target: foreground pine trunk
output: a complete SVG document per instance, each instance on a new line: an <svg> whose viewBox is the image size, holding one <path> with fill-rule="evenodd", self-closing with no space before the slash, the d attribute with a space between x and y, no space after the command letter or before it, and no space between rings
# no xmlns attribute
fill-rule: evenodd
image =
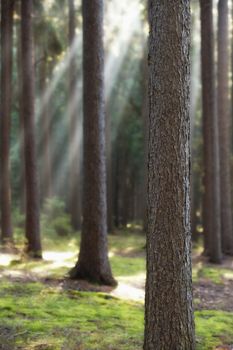
<svg viewBox="0 0 233 350"><path fill-rule="evenodd" d="M190 201L190 118L189 114L190 94L190 60L189 56L190 36L190 12L189 1L167 0L159 1L149 0L149 21L150 25L149 54L149 123L148 214L147 255L147 270L145 310L145 333L144 350L190 350L195 348L192 296L191 258Z"/></svg>
<svg viewBox="0 0 233 350"><path fill-rule="evenodd" d="M233 235L232 226L231 187L230 164L230 159L231 155L230 150L230 129L231 125L230 118L230 109L228 77L229 60L228 53L229 44L228 25L228 0L219 0L218 5L218 114L219 136L220 172L220 185L221 223L222 245L222 249L223 253L233 255Z"/></svg>
<svg viewBox="0 0 233 350"><path fill-rule="evenodd" d="M34 114L34 83L33 44L32 40L33 36L32 27L32 0L22 0L21 7L22 26L21 30L22 60L21 62L22 66L22 109L24 133L24 145L25 167L26 200L26 234L27 244L26 251L31 257L40 258L41 254L40 228L39 221L39 207L38 184L38 180L36 158L35 129Z"/></svg>
<svg viewBox="0 0 233 350"><path fill-rule="evenodd" d="M13 236L11 218L11 195L10 172L10 127L11 111L12 89L12 39L13 17L14 0L4 0L1 5L1 242L5 245L11 244L13 240Z"/></svg>
<svg viewBox="0 0 233 350"><path fill-rule="evenodd" d="M84 100L83 104L84 108L84 172L83 195L83 222L80 252L78 262L74 268L70 273L71 278L80 278L87 279L102 284L111 285L115 284L115 280L113 279L108 258L107 237L106 184L105 138L104 94L104 59L103 36L103 0L83 0L82 4L83 18L83 71L84 79L83 83L84 93Z"/></svg>
<svg viewBox="0 0 233 350"><path fill-rule="evenodd" d="M204 167L204 192L203 215L203 220L205 244L205 251L209 256L211 261L215 263L220 263L221 261L220 211L220 197L219 188L220 184L219 173L219 148L218 129L216 103L215 86L214 59L213 17L212 10L212 0L200 0L201 12L201 53L202 75L202 97L203 119Z"/></svg>

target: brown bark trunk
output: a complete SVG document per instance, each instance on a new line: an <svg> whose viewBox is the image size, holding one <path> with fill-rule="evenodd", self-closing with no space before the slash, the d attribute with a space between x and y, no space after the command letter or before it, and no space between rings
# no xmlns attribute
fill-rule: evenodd
<svg viewBox="0 0 233 350"><path fill-rule="evenodd" d="M205 253L209 255L211 261L215 263L221 263L221 244L220 221L220 195L219 188L220 184L219 173L219 148L218 129L216 105L214 63L214 49L213 26L212 0L200 0L201 12L201 52L202 74L202 91L203 127L204 155L204 190L203 217Z"/></svg>
<svg viewBox="0 0 233 350"><path fill-rule="evenodd" d="M113 231L113 204L112 177L112 151L111 130L111 116L109 104L107 109L106 107L106 159L107 179L107 228L109 234Z"/></svg>
<svg viewBox="0 0 233 350"><path fill-rule="evenodd" d="M42 190L41 196L42 194L42 200L52 196L52 173L51 166L52 166L51 162L50 141L50 120L51 116L49 112L49 105L50 101L48 101L44 98L47 87L47 83L46 81L48 74L47 63L47 59L45 54L44 56L45 58L41 61L40 74L40 90L42 107L41 114L41 126L43 142L42 143L42 177L41 186Z"/></svg>
<svg viewBox="0 0 233 350"><path fill-rule="evenodd" d="M25 175L24 168L23 164L25 164L24 151L24 124L23 120L22 103L22 64L21 59L22 61L21 42L21 27L19 22L19 27L17 31L17 63L18 85L18 93L19 115L19 154L21 161L22 165L20 168L20 199L19 197L20 208L22 212L25 212ZM20 2L18 2L16 7L17 13L20 16L21 11L20 6Z"/></svg>
<svg viewBox="0 0 233 350"><path fill-rule="evenodd" d="M195 348L192 295L191 252L190 207L190 120L189 112L190 92L190 59L189 55L190 39L190 12L189 1L183 0L176 0L172 2L168 0L157 1L149 0L149 20L150 26L149 49L149 112L148 207L147 264L145 331L144 350L174 350L190 350Z"/></svg>
<svg viewBox="0 0 233 350"><path fill-rule="evenodd" d="M195 242L197 242L199 237L197 230L197 222L198 224L197 215L197 211L199 208L199 194L197 186L198 185L195 180L192 174L191 189L191 224L192 240Z"/></svg>
<svg viewBox="0 0 233 350"><path fill-rule="evenodd" d="M34 115L34 66L32 23L32 8L33 10L32 0L22 0L21 5L21 20L22 60L22 108L24 128L24 144L25 166L26 198L26 234L27 244L26 251L31 257L40 258L41 254L40 225L39 222L39 206L38 183L38 179L36 157L35 128Z"/></svg>
<svg viewBox="0 0 233 350"><path fill-rule="evenodd" d="M69 210L71 215L71 219L72 225L75 229L81 229L81 202L80 198L81 194L79 189L80 177L79 167L80 163L76 157L77 152L74 152L74 147L76 147L77 142L76 137L77 139L77 108L74 108L77 99L76 94L76 83L77 77L75 60L75 56L71 54L71 58L69 68L69 107L68 105L69 117L70 136L69 145L69 154L70 158L69 165L70 169L69 196ZM69 0L69 40L70 52L72 52L72 46L75 40L75 11L74 0ZM73 156L75 153L75 157Z"/></svg>
<svg viewBox="0 0 233 350"><path fill-rule="evenodd" d="M7 244L12 243L13 239L13 234L11 218L11 194L10 171L10 128L11 112L12 90L12 38L13 20L14 0L6 0L1 3L1 77L1 228L2 232L1 236L1 240L4 245Z"/></svg>
<svg viewBox="0 0 233 350"><path fill-rule="evenodd" d="M143 83L144 93L143 99L142 114L144 130L144 144L143 142L144 150L144 161L143 182L144 191L143 202L143 231L147 233L147 226L148 222L147 213L147 200L146 196L148 183L148 166L147 168L148 160L148 149L149 129L148 124L149 126L148 113L149 115L148 104L149 100L148 99L148 70L147 55L144 55L143 62L143 79L144 85ZM146 47L146 53L148 50L148 43Z"/></svg>
<svg viewBox="0 0 233 350"><path fill-rule="evenodd" d="M228 96L229 92L228 77L229 60L228 55L229 42L228 27L228 4L227 0L219 0L218 5L218 116L219 138L220 170L220 176L221 220L222 249L223 253L233 255L233 242L231 196L231 187L230 164L231 155L230 152L230 130L231 126L230 117L230 102Z"/></svg>
<svg viewBox="0 0 233 350"><path fill-rule="evenodd" d="M120 182L119 175L119 154L117 146L115 144L114 155L114 178L113 176L114 182L113 200L114 212L114 226L117 228L119 228L120 223L119 212L119 180Z"/></svg>
<svg viewBox="0 0 233 350"><path fill-rule="evenodd" d="M83 72L84 78L83 85L84 93L83 97L84 115L84 166L83 201L83 222L80 251L78 261L74 269L70 271L71 278L84 278L101 284L114 285L115 281L112 276L110 265L108 258L107 235L106 190L106 169L105 146L105 127L104 104L104 58L103 35L103 0L83 0L82 4L83 18Z"/></svg>
<svg viewBox="0 0 233 350"><path fill-rule="evenodd" d="M232 5L231 18L231 26L232 30L231 31L231 120L233 117L233 7ZM232 134L233 129L231 126L231 153L233 150L233 132ZM231 170L233 165L231 161Z"/></svg>

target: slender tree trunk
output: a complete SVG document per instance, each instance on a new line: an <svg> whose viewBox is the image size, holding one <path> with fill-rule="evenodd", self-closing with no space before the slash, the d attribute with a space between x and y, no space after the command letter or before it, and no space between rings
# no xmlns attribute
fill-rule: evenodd
<svg viewBox="0 0 233 350"><path fill-rule="evenodd" d="M111 117L110 108L109 104L107 104L106 113L106 155L107 183L107 228L109 234L113 231L113 201L112 180L112 151L111 130Z"/></svg>
<svg viewBox="0 0 233 350"><path fill-rule="evenodd" d="M195 180L193 175L192 174L191 189L191 224L192 240L195 242L197 242L199 237L197 230L197 211L199 208L199 198L200 194L198 191L198 184Z"/></svg>
<svg viewBox="0 0 233 350"><path fill-rule="evenodd" d="M147 226L148 222L147 213L147 197L146 197L148 182L148 166L147 168L148 160L148 138L149 130L148 123L149 125L148 114L148 83L147 85L148 79L148 69L147 56L148 55L144 54L143 61L143 83L144 93L143 100L142 113L144 132L144 144L143 142L144 150L144 158L143 185L144 190L143 203L143 231L147 233ZM146 46L146 51L145 49L146 53L148 49L148 44Z"/></svg>
<svg viewBox="0 0 233 350"><path fill-rule="evenodd" d="M233 242L232 219L231 194L230 157L231 159L230 146L231 148L230 133L231 124L230 119L230 103L228 95L229 93L228 75L229 63L228 50L229 46L228 23L228 0L219 0L218 5L218 114L219 136L219 142L220 150L219 148L220 160L220 185L221 223L222 245L223 253L233 255Z"/></svg>
<svg viewBox="0 0 233 350"><path fill-rule="evenodd" d="M21 27L19 22L19 27L17 31L17 63L18 85L18 94L19 116L19 154L21 161L22 159L22 164L25 164L24 149L24 125L22 107L22 66L21 37ZM25 175L24 166L20 166L20 192L19 196L20 196L19 200L20 208L22 212L25 212ZM17 5L16 10L17 8L17 14L20 16L21 11L20 6L20 2L18 2Z"/></svg>
<svg viewBox="0 0 233 350"><path fill-rule="evenodd" d="M231 34L231 120L233 117L233 7L232 5L231 18L231 29L232 27ZM231 152L233 152L233 129L231 126ZM231 170L233 164L231 162Z"/></svg>
<svg viewBox="0 0 233 350"><path fill-rule="evenodd" d="M148 211L147 262L146 300L145 309L145 335L144 350L190 350L195 348L192 296L191 251L190 209L190 118L189 114L190 94L190 59L189 55L190 39L190 5L188 0L167 0L159 1L149 0L149 20L150 26L149 49L149 142Z"/></svg>
<svg viewBox="0 0 233 350"><path fill-rule="evenodd" d="M103 35L103 0L83 0L82 4L83 18L83 71L84 79L83 83L84 93L83 99L84 111L84 172L83 195L83 222L80 251L78 261L75 267L70 273L71 278L83 278L102 284L113 285L116 283L112 276L110 265L108 258L107 235L106 180L105 136L104 95L104 58Z"/></svg>
<svg viewBox="0 0 233 350"><path fill-rule="evenodd" d="M114 226L117 228L119 228L120 223L119 212L119 154L117 146L115 144L114 155L114 192L113 196L114 214Z"/></svg>
<svg viewBox="0 0 233 350"><path fill-rule="evenodd" d="M39 204L38 183L38 179L36 157L35 129L34 112L34 63L33 65L34 58L33 45L32 22L32 11L33 9L32 0L21 0L21 19L22 31L21 35L22 43L22 108L24 127L24 143L25 165L26 198L26 234L27 244L26 251L31 257L40 258L41 254L40 225L39 222Z"/></svg>
<svg viewBox="0 0 233 350"><path fill-rule="evenodd" d="M13 242L13 235L11 217L11 194L10 171L10 128L11 112L12 90L12 38L13 20L14 0L6 0L1 3L1 229L2 231L1 240L4 245Z"/></svg>
<svg viewBox="0 0 233 350"><path fill-rule="evenodd" d="M69 117L70 136L69 145L69 155L70 159L69 164L70 170L69 193L69 210L71 214L71 218L72 224L75 229L80 229L81 225L81 210L80 206L81 204L80 197L81 195L79 187L80 180L79 175L79 163L76 157L77 152L78 151L74 152L77 142L77 108L73 107L77 105L76 98L76 83L77 77L76 68L75 57L72 53L72 48L75 41L75 11L74 0L69 0L69 43L71 55L70 63L69 68L69 107L68 105Z"/></svg>
<svg viewBox="0 0 233 350"><path fill-rule="evenodd" d="M200 0L201 12L201 52L202 74L202 90L203 126L204 152L204 190L203 217L205 253L209 255L211 262L220 263L222 258L221 253L220 213L220 193L219 188L220 184L219 171L219 146L218 129L216 103L215 86L214 61L214 49L213 26L212 0Z"/></svg>
<svg viewBox="0 0 233 350"><path fill-rule="evenodd" d="M40 92L42 105L41 118L41 126L43 140L42 145L42 177L41 186L42 190L41 196L42 194L42 200L52 196L52 172L51 168L52 164L51 162L50 141L50 120L51 116L49 112L49 105L50 101L48 101L44 98L47 87L47 78L48 74L47 63L47 58L45 53L45 58L41 61L40 72Z"/></svg>

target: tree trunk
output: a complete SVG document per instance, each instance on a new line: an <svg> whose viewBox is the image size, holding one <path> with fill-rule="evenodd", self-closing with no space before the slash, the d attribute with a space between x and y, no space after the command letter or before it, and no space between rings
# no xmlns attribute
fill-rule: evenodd
<svg viewBox="0 0 233 350"><path fill-rule="evenodd" d="M120 180L119 169L119 154L117 145L115 143L114 148L114 153L113 151L114 158L113 156L114 162L114 173L113 180L114 178L114 183L113 190L114 188L113 194L113 198L114 216L114 224L115 228L119 228L120 224L119 211L119 184Z"/></svg>
<svg viewBox="0 0 233 350"><path fill-rule="evenodd" d="M144 138L143 140L144 152L143 177L143 186L144 190L143 201L143 230L146 234L147 230L148 219L147 216L147 197L146 197L148 182L148 170L147 166L148 160L148 138L149 134L148 119L148 101L149 103L148 96L148 70L147 55L148 54L144 54L143 61L143 65L142 70L143 68L143 87L144 91L142 109L143 126ZM148 45L147 43L146 48L145 53L147 53L148 49Z"/></svg>
<svg viewBox="0 0 233 350"><path fill-rule="evenodd" d="M109 234L113 231L113 200L112 179L112 150L111 129L111 115L109 103L107 104L106 113L106 159L107 179L107 228Z"/></svg>
<svg viewBox="0 0 233 350"><path fill-rule="evenodd" d="M211 262L216 263L221 263L221 246L220 223L220 193L219 188L220 184L219 173L219 148L218 129L216 105L214 63L214 49L213 26L212 0L200 0L201 12L201 52L202 74L202 91L203 127L204 155L204 190L203 217L205 253L209 255Z"/></svg>
<svg viewBox="0 0 233 350"><path fill-rule="evenodd" d="M13 235L11 217L11 194L10 171L10 128L11 112L12 90L12 38L13 20L14 0L7 0L2 2L1 7L1 84L1 228L2 232L1 239L2 243L6 245L13 242Z"/></svg>
<svg viewBox="0 0 233 350"><path fill-rule="evenodd" d="M71 278L84 278L102 284L113 285L116 283L112 276L110 265L108 258L107 235L106 180L105 137L104 95L104 58L103 35L103 0L83 0L82 4L83 18L83 72L84 78L83 85L84 93L83 97L84 115L84 166L83 201L83 222L80 251L78 261L74 269L70 273Z"/></svg>
<svg viewBox="0 0 233 350"><path fill-rule="evenodd" d="M69 165L70 170L69 193L69 210L71 215L71 219L72 225L75 229L80 229L81 225L81 210L80 206L81 204L80 197L81 195L79 187L80 180L79 171L79 163L77 158L76 160L77 151L74 152L74 148L76 148L77 142L77 116L77 108L75 108L77 103L76 99L76 88L77 72L75 60L75 57L72 53L72 47L74 43L75 39L75 11L74 0L69 0L69 43L71 56L70 60L69 71L69 103L68 107L69 117L69 126L70 130L69 141L69 158L70 156Z"/></svg>
<svg viewBox="0 0 233 350"><path fill-rule="evenodd" d="M220 171L220 187L221 221L222 249L223 253L233 255L233 242L231 196L231 187L230 164L231 157L230 148L230 130L231 126L230 117L230 103L228 95L229 94L228 75L229 64L228 53L229 44L228 25L228 4L227 0L219 0L218 5L218 115L219 137Z"/></svg>
<svg viewBox="0 0 233 350"><path fill-rule="evenodd" d="M147 247L147 264L145 332L144 350L179 350L190 350L195 348L192 295L191 250L190 207L190 120L189 112L190 96L190 59L189 55L190 39L190 10L189 1L183 0L176 0L172 1L167 0L159 1L149 0L149 20L150 26L149 49L149 150L148 161L148 224Z"/></svg>
<svg viewBox="0 0 233 350"><path fill-rule="evenodd" d="M21 5L21 21L22 31L21 35L22 45L22 108L24 127L24 143L25 165L26 200L26 234L27 244L26 251L30 257L41 258L41 253L40 227L39 220L39 206L38 183L38 179L36 157L35 128L34 115L34 63L33 65L34 58L33 45L32 22L32 8L33 10L32 0L22 0Z"/></svg>
<svg viewBox="0 0 233 350"><path fill-rule="evenodd" d="M192 173L191 180L191 224L192 240L197 243L199 236L197 229L197 222L198 224L197 215L197 211L199 208L199 198L200 194L198 190L198 185L197 180L196 182Z"/></svg>
<svg viewBox="0 0 233 350"><path fill-rule="evenodd" d="M19 26L17 29L17 71L18 77L17 75L18 81L18 95L19 117L19 154L22 164L20 168L20 179L19 184L20 182L19 205L22 213L26 212L25 211L25 173L23 164L25 164L24 149L24 127L22 107L22 62L21 31L21 24L19 21ZM21 10L21 5L19 1L17 4L16 10L19 17L20 16Z"/></svg>
<svg viewBox="0 0 233 350"><path fill-rule="evenodd" d="M50 125L51 121L50 120L51 116L49 112L49 101L45 98L45 94L47 87L47 78L48 74L47 63L47 58L45 53L44 58L40 64L40 92L42 109L41 112L41 126L42 134L41 132L42 138L42 169L41 173L42 178L41 185L42 190L41 193L42 201L52 196L52 168L50 146L50 137L51 139L50 130Z"/></svg>

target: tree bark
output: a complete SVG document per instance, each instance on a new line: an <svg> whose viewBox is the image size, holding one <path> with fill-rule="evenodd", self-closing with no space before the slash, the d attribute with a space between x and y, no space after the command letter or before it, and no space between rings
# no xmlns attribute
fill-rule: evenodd
<svg viewBox="0 0 233 350"><path fill-rule="evenodd" d="M34 111L34 61L32 23L32 11L33 9L32 0L22 0L21 5L21 24L22 65L22 108L24 128L24 143L25 165L26 200L26 236L27 242L26 253L33 258L41 258L41 250L42 252L40 236L39 211L38 177L37 169L36 156L35 130Z"/></svg>
<svg viewBox="0 0 233 350"><path fill-rule="evenodd" d="M51 116L49 112L49 101L45 98L45 94L47 87L48 66L47 61L46 53L44 53L44 58L40 64L40 93L42 106L41 115L41 120L42 140L43 138L42 145L42 170L41 174L42 178L41 185L42 190L41 193L42 201L47 198L52 197L52 165L50 147L50 141L51 135L50 130Z"/></svg>
<svg viewBox="0 0 233 350"><path fill-rule="evenodd" d="M112 174L112 149L111 128L111 115L109 103L107 104L106 113L106 159L107 179L107 227L108 233L112 233L114 225L113 224L113 203Z"/></svg>
<svg viewBox="0 0 233 350"><path fill-rule="evenodd" d="M197 217L197 211L199 208L199 198L200 194L198 190L198 185L197 180L196 182L192 173L191 180L191 224L192 240L195 242L197 242L199 237L199 235L197 231L197 226L198 222Z"/></svg>
<svg viewBox="0 0 233 350"><path fill-rule="evenodd" d="M13 234L11 218L11 194L10 171L10 130L11 112L12 90L12 40L13 20L14 0L7 0L2 2L1 7L1 53L2 51L1 60L1 232L1 240L4 245L11 244L13 241Z"/></svg>
<svg viewBox="0 0 233 350"><path fill-rule="evenodd" d="M103 35L103 0L83 0L82 4L83 18L83 74L84 78L83 85L84 127L84 166L83 201L83 221L80 251L78 261L75 267L70 273L71 278L84 278L101 284L112 285L116 283L112 276L110 265L108 258L107 235L106 180L105 134L104 97L104 58Z"/></svg>
<svg viewBox="0 0 233 350"><path fill-rule="evenodd" d="M229 46L228 23L228 4L227 0L219 0L218 5L218 115L219 137L219 142L220 150L219 148L220 160L220 187L221 221L222 249L223 253L233 255L233 241L232 218L231 195L231 186L230 163L231 156L230 149L230 131L231 127L230 116L230 103L228 95L229 94L228 73L229 65L228 50Z"/></svg>
<svg viewBox="0 0 233 350"><path fill-rule="evenodd" d="M148 223L147 246L147 268L145 316L145 333L144 350L190 350L195 348L192 296L191 249L190 212L190 118L189 114L190 94L190 1L167 0L159 1L149 0L149 21L150 25L149 48L149 148L148 163Z"/></svg>
<svg viewBox="0 0 233 350"><path fill-rule="evenodd" d="M148 99L148 67L147 58L148 44L147 42L145 53L143 59L143 67L142 65L143 73L143 86L144 90L143 101L142 109L143 127L144 136L143 143L144 148L143 181L144 194L143 199L143 230L146 234L147 230L148 219L147 216L147 200L146 196L148 183L148 166L147 168L148 160L148 143L149 129L148 124L149 126L148 113L149 115L148 104L149 100Z"/></svg>
<svg viewBox="0 0 233 350"><path fill-rule="evenodd" d="M219 188L220 184L219 171L219 144L218 131L217 112L215 88L214 59L213 17L212 10L212 0L200 0L201 12L201 54L202 76L202 98L203 120L204 163L204 192L203 215L204 237L204 243L205 253L209 255L211 262L216 263L220 263L222 258L221 253L220 211L220 193Z"/></svg>
<svg viewBox="0 0 233 350"><path fill-rule="evenodd" d="M69 114L69 126L70 130L69 134L69 151L70 159L69 163L70 171L69 194L69 210L71 214L71 218L72 226L76 229L81 229L81 202L80 200L81 192L79 188L80 179L79 164L78 160L73 155L78 153L73 151L76 146L77 142L77 111L76 104L76 88L77 72L75 60L75 57L72 53L72 48L75 41L75 28L76 24L75 17L75 11L74 0L69 0L69 43L71 55L69 69L69 104L68 108Z"/></svg>
<svg viewBox="0 0 233 350"><path fill-rule="evenodd" d="M20 168L20 182L19 205L22 213L26 212L25 211L25 173L23 164L25 164L24 149L24 127L22 107L22 61L21 32L21 25L20 20L18 25L17 32L17 71L18 77L17 75L18 81L18 95L19 117L19 154L22 164ZM18 2L16 8L16 10L19 17L21 13L21 4L22 3Z"/></svg>
<svg viewBox="0 0 233 350"><path fill-rule="evenodd" d="M119 228L120 224L119 211L119 182L120 178L119 165L119 154L117 144L116 146L117 141L116 140L114 147L113 153L113 157L114 163L113 161L114 168L113 166L114 171L114 175L113 177L114 181L113 192L113 199L114 217L114 224L115 228Z"/></svg>

